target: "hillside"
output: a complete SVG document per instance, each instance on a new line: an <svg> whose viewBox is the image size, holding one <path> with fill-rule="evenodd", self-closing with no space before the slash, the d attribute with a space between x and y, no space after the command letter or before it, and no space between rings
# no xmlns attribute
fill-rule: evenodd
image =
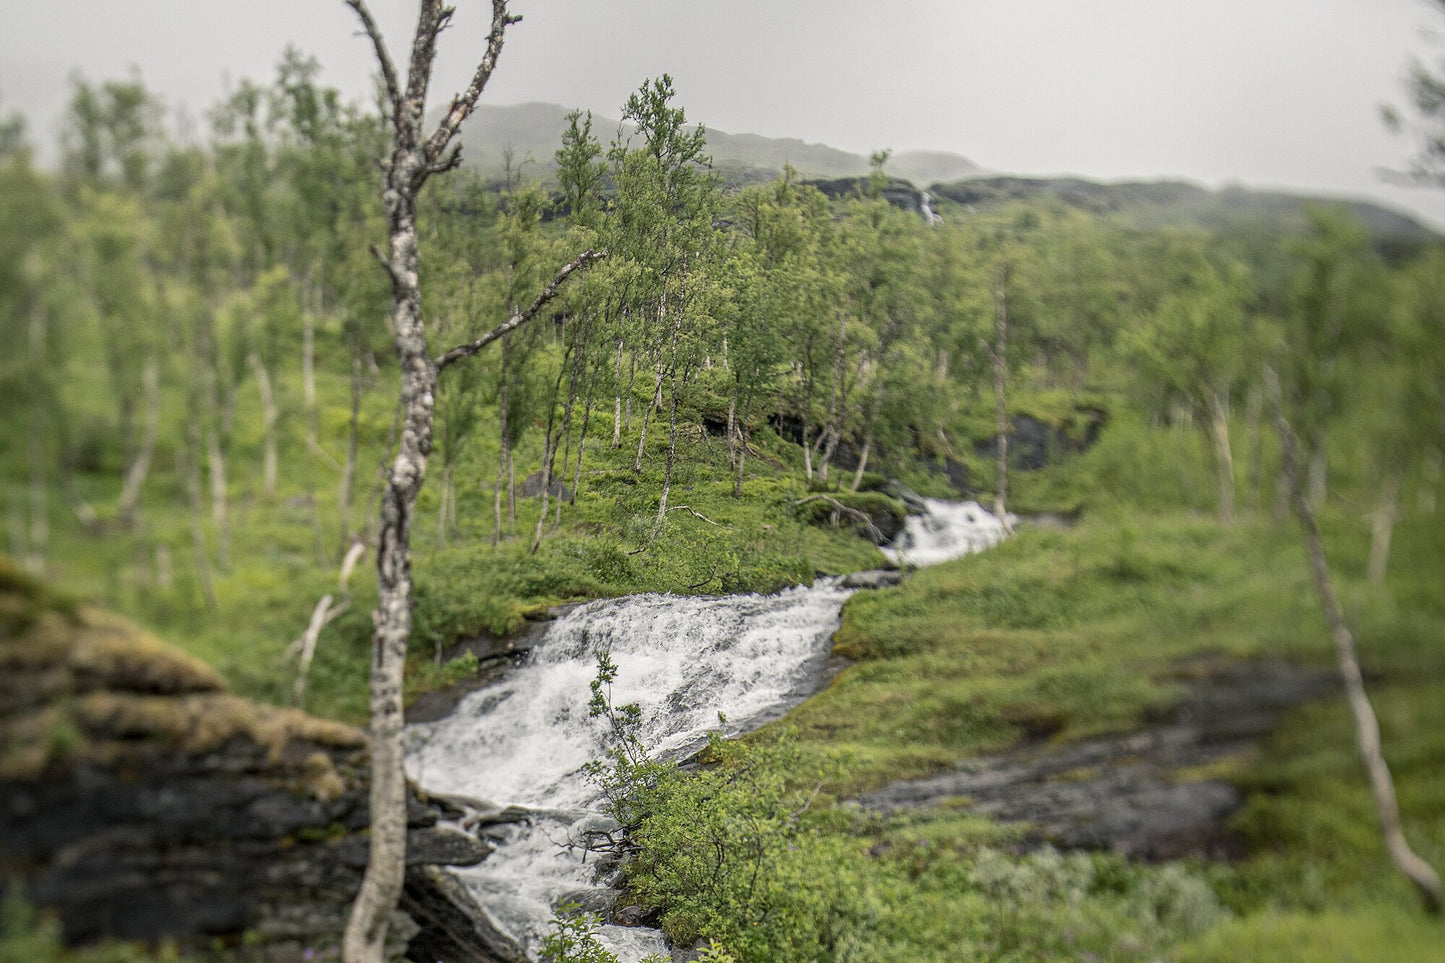
<svg viewBox="0 0 1445 963"><path fill-rule="evenodd" d="M556 104L533 103L508 106L479 106L463 132L464 154L469 163L490 174L502 171L505 151L510 147L515 164L529 160L538 166L536 173L549 172L553 166L552 156L559 143L569 109ZM772 138L750 133L729 133L708 127L708 148L716 165L730 182L746 182L770 179L790 163L807 178L837 178L867 174L869 158L821 144L809 144L797 138ZM889 162L890 172L919 184L955 180L981 173L981 168L961 155L936 151L916 151L896 153ZM623 126L613 118L593 115L593 132L606 145Z"/></svg>
<svg viewBox="0 0 1445 963"><path fill-rule="evenodd" d="M1173 181L1104 183L1075 177L1029 178L1014 176L990 176L934 184L930 189L937 198L959 204L972 211L989 211L1013 202L1046 202L1052 200L1095 216L1114 216L1145 230L1191 227L1224 232L1268 225L1275 230L1298 231L1306 227L1306 208L1313 204L1344 205L1370 234L1380 240L1411 246L1434 240L1437 235L1413 218L1371 202L1317 197L1277 191L1257 191L1234 185L1216 192L1189 182Z"/></svg>

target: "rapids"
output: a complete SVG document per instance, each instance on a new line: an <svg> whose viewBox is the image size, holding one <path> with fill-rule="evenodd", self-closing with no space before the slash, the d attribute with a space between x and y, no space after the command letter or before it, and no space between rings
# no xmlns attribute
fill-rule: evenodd
<svg viewBox="0 0 1445 963"><path fill-rule="evenodd" d="M529 809L526 820L491 827L499 848L478 866L454 870L497 925L535 958L558 896L606 885L596 880L596 861L575 845L589 830L608 827L583 766L603 756L607 744L604 721L589 717L587 706L599 651L608 651L619 672L611 690L614 704L636 703L642 711L642 739L656 757L685 757L715 729L731 735L745 731L807 698L823 676L843 604L852 592L835 579L819 579L812 587L798 586L775 594L695 597L648 594L586 603L553 622L526 662L497 684L468 695L446 719L407 727L408 775L429 791ZM900 564L921 566L987 548L1003 538L1002 526L977 504L928 500L929 513L909 518L905 531L887 553ZM608 925L599 935L625 961L665 950L660 932Z"/></svg>

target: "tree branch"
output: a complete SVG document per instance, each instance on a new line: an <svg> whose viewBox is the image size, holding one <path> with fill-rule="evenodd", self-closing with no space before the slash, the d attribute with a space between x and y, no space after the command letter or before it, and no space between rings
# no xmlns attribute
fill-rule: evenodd
<svg viewBox="0 0 1445 963"><path fill-rule="evenodd" d="M346 0L347 5L355 11L373 45L378 62L381 68L387 92L388 100L394 113L399 103L400 95L395 68L379 30L364 0Z"/></svg>
<svg viewBox="0 0 1445 963"><path fill-rule="evenodd" d="M605 257L605 253L589 249L567 264L537 297L527 309L514 315L508 320L474 341L454 347L437 358L435 362L438 373L456 362L472 355L529 320L547 303L555 297L568 277L575 271Z"/></svg>
<svg viewBox="0 0 1445 963"><path fill-rule="evenodd" d="M882 544L885 540L881 531L867 514L859 510L843 504L838 500L828 495L819 493L795 501L791 504L799 507L817 501L822 501L830 506L836 515L846 516L863 528L866 536L876 544Z"/></svg>
<svg viewBox="0 0 1445 963"><path fill-rule="evenodd" d="M486 85L495 66L503 45L505 30L510 25L521 21L521 17L507 14L507 0L492 0L493 14L491 28L488 36L487 49L467 89L462 93L453 97L450 107L437 129L428 140L424 149L424 157L428 165L435 164L465 119L469 115ZM441 18L437 25L438 29L445 23L446 18Z"/></svg>

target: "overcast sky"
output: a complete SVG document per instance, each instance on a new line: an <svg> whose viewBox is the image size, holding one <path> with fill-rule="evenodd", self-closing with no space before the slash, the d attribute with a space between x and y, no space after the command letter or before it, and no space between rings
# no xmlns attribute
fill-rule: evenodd
<svg viewBox="0 0 1445 963"><path fill-rule="evenodd" d="M1444 53L1445 16L1426 0L742 0L512 0L525 22L513 27L485 100L496 105L547 100L612 116L642 79L669 71L690 119L720 130L797 137L859 152L880 148L954 150L991 170L1031 174L1074 173L1102 179L1174 177L1216 186L1231 183L1373 198L1445 228L1445 191L1390 187L1378 172L1406 166L1410 145L1382 129L1378 105L1401 101L1401 81L1411 56L1432 60ZM51 145L74 71L96 80L124 75L133 65L172 108L197 117L238 77L268 80L281 49L292 43L322 61L323 81L359 98L369 90L372 55L342 0L0 0L0 111L23 110L31 119L33 140ZM486 0L457 0L457 25L444 35L434 102L464 86L484 41ZM415 1L371 0L399 62L404 60Z"/></svg>

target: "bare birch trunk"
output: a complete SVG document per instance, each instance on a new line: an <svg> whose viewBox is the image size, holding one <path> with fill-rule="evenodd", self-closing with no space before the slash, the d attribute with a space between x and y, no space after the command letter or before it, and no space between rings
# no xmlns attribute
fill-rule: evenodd
<svg viewBox="0 0 1445 963"><path fill-rule="evenodd" d="M467 91L456 97L434 135L423 137L422 123L438 35L451 20L451 12L438 0L421 1L404 92L399 86L395 68L365 0L348 0L373 44L387 90L392 126L392 151L386 166L382 197L387 216L389 243L384 262L392 287L392 316L401 377L402 432L381 501L376 545L378 590L370 689L371 757L369 850L367 866L344 933L342 950L345 963L382 963L390 919L401 894L405 872L407 791L402 746L404 668L411 627L412 582L409 551L412 516L431 450L438 367L429 354L421 307L415 199L429 175L455 167L459 156L446 150L489 78L511 18L504 0L495 0L487 50Z"/></svg>
<svg viewBox="0 0 1445 963"><path fill-rule="evenodd" d="M1321 534L1311 502L1298 476L1298 441L1283 414L1276 416L1286 474L1290 480L1290 499L1305 536L1312 576L1335 647L1338 666L1355 723L1357 746L1368 776L1386 848L1394 865L1415 887L1426 909L1438 914L1442 906L1442 885L1435 869L1412 850L1403 833L1393 779L1383 754L1379 724L1365 688L1353 635L1346 623L1332 580Z"/></svg>
<svg viewBox="0 0 1445 963"><path fill-rule="evenodd" d="M352 341L350 405L346 459L338 489L338 510L341 540L343 544L351 540L351 503L358 460L359 438L359 425L362 390L363 367L359 340L355 335Z"/></svg>
<svg viewBox="0 0 1445 963"><path fill-rule="evenodd" d="M318 422L314 365L314 330L315 320L309 306L303 313L302 371L303 381L303 402L306 430L306 443L308 451L314 454L318 449Z"/></svg>
<svg viewBox="0 0 1445 963"><path fill-rule="evenodd" d="M278 418L278 409L270 376L258 354L253 351L248 354L247 362L256 380L263 413L263 472L262 495L268 500L274 498L278 479L278 459L276 429Z"/></svg>
<svg viewBox="0 0 1445 963"><path fill-rule="evenodd" d="M1397 462L1387 473L1382 482L1375 510L1371 519L1371 545L1367 568L1368 580L1375 585L1383 585L1386 577L1393 530L1397 514L1403 471Z"/></svg>
<svg viewBox="0 0 1445 963"><path fill-rule="evenodd" d="M204 602L208 611L215 612L218 608L212 580L208 546L202 522L204 512L201 481L199 413L195 410L197 403L193 397L187 419L186 443L176 454L178 475L182 478L189 509L189 530L191 538L193 558Z"/></svg>
<svg viewBox="0 0 1445 963"><path fill-rule="evenodd" d="M663 361L659 358L656 370L654 392L645 411L639 433L639 440L633 467L634 471L641 472L647 434L651 415L661 403L664 368Z"/></svg>
<svg viewBox="0 0 1445 963"><path fill-rule="evenodd" d="M207 462L212 524L216 528L217 546L217 565L224 571L229 568L231 532L230 527L225 456L221 446L217 428L213 425L206 433Z"/></svg>
<svg viewBox="0 0 1445 963"><path fill-rule="evenodd" d="M1437 493L1442 474L1442 457L1439 449L1427 446L1422 463L1421 475L1417 488L1417 506L1423 514L1434 514L1437 503Z"/></svg>
<svg viewBox="0 0 1445 963"><path fill-rule="evenodd" d="M155 355L147 356L142 373L142 382L145 399L145 413L144 434L142 442L128 466L118 503L117 514L123 524L129 525L134 522L141 493L150 468L159 431L161 401L159 381L159 365Z"/></svg>
<svg viewBox="0 0 1445 963"><path fill-rule="evenodd" d="M676 360L674 359L670 376L670 405L669 436L665 467L663 487L661 493L657 523L659 527L665 518L675 460L676 446L678 400Z"/></svg>
<svg viewBox="0 0 1445 963"><path fill-rule="evenodd" d="M27 569L36 574L43 574L48 546L48 525L47 442L49 435L49 405L55 403L47 392L39 392L31 403L29 436L27 440L27 454L30 479L29 494L29 531L28 542L23 556ZM29 362L34 376L40 376L46 369L47 318L42 304L38 300L32 305L29 329Z"/></svg>
<svg viewBox="0 0 1445 963"><path fill-rule="evenodd" d="M1235 490L1234 467L1230 442L1227 405L1223 394L1217 389L1211 389L1208 393L1208 404L1210 412L1211 433L1218 484L1219 515L1221 523L1228 525L1235 521Z"/></svg>
<svg viewBox="0 0 1445 963"><path fill-rule="evenodd" d="M850 487L850 491L855 493L859 490L870 457L873 440L873 431L871 427L866 432L863 448L860 454L859 462Z"/></svg>
<svg viewBox="0 0 1445 963"><path fill-rule="evenodd" d="M990 353L992 362L996 415L997 447L997 472L994 513L1007 534L1012 532L1006 507L1008 484L1008 453L1009 443L1006 398L1007 374L1007 284L1008 264L1002 263L996 279L995 294L996 309L995 318L995 343Z"/></svg>
<svg viewBox="0 0 1445 963"><path fill-rule="evenodd" d="M1251 515L1258 516L1261 505L1262 463L1262 430L1263 392L1257 385L1248 391L1246 412L1247 432L1247 443L1246 488L1248 495L1248 510Z"/></svg>
<svg viewBox="0 0 1445 963"><path fill-rule="evenodd" d="M617 387L614 398L613 432L611 446L614 450L620 448L621 442L622 418L622 403L621 380L624 340L618 339L615 375Z"/></svg>

